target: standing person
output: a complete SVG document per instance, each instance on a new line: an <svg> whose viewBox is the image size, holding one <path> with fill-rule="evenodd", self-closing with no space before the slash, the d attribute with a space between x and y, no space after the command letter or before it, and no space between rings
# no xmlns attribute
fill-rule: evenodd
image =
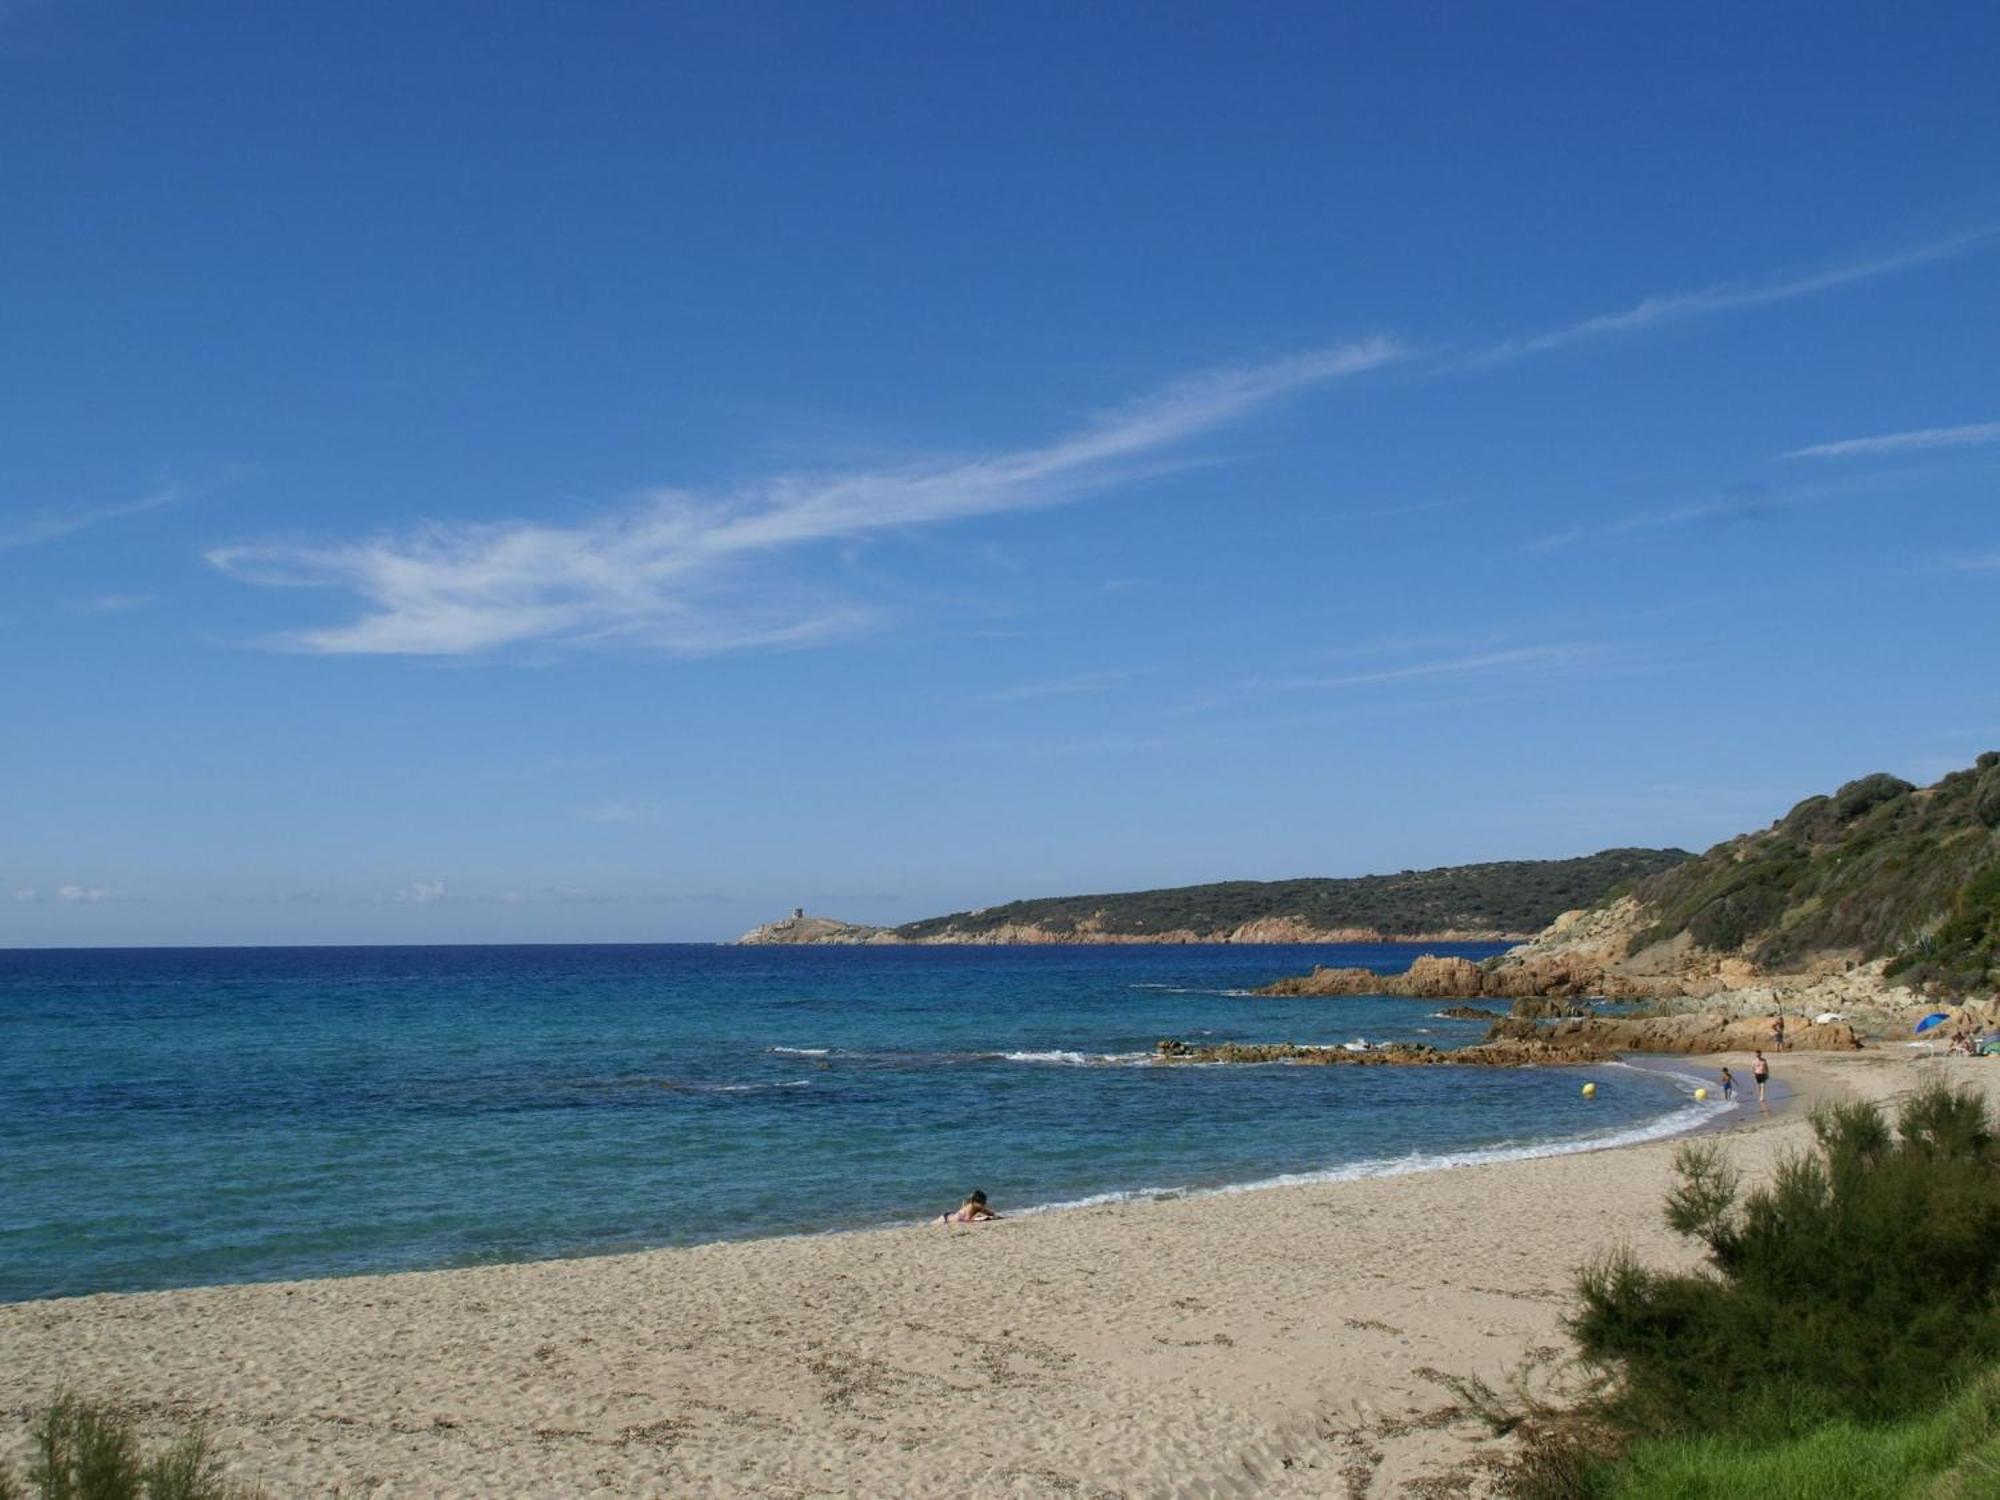
<svg viewBox="0 0 2000 1500"><path fill-rule="evenodd" d="M1754 1052L1753 1077L1756 1086L1758 1102L1762 1105L1766 1100L1766 1090L1770 1075L1769 1065L1762 1050Z"/></svg>
<svg viewBox="0 0 2000 1500"><path fill-rule="evenodd" d="M1721 1084L1723 1099L1725 1103L1733 1102L1735 1083L1731 1070L1726 1066L1721 1069Z"/></svg>
<svg viewBox="0 0 2000 1500"><path fill-rule="evenodd" d="M1775 1049L1782 1051L1785 1044L1785 1023L1782 1010L1774 1015L1772 1027L1772 1033Z"/></svg>

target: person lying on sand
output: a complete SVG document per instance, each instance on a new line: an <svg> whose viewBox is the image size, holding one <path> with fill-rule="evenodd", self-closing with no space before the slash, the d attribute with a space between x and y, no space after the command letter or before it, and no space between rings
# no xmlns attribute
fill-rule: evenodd
<svg viewBox="0 0 2000 1500"><path fill-rule="evenodd" d="M988 1207L987 1196L982 1190L973 1190L956 1211L939 1216L934 1223L965 1223L997 1219L1002 1217Z"/></svg>

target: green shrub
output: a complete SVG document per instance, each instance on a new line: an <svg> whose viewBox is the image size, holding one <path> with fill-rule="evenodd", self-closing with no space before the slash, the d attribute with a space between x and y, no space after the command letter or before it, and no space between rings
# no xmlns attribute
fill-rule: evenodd
<svg viewBox="0 0 2000 1500"><path fill-rule="evenodd" d="M1913 784L1885 773L1874 773L1843 784L1833 796L1833 812L1840 822L1849 822L1883 803L1905 795L1915 790Z"/></svg>
<svg viewBox="0 0 2000 1500"><path fill-rule="evenodd" d="M2000 964L2000 862L1993 863L1961 887L1953 897L1947 918L1937 929L1917 939L1889 965L1890 974L1909 983L1924 985L1947 991L1972 991L1992 987Z"/></svg>
<svg viewBox="0 0 2000 1500"><path fill-rule="evenodd" d="M55 1400L33 1429L34 1456L27 1477L32 1490L23 1490L8 1470L0 1466L0 1500L26 1500L30 1492L40 1500L242 1500L244 1492L222 1479L220 1463L200 1426L191 1428L167 1450L146 1460L133 1424L111 1408L64 1395Z"/></svg>
<svg viewBox="0 0 2000 1500"><path fill-rule="evenodd" d="M1622 1376L1608 1410L1628 1436L1797 1435L1830 1421L1877 1422L1931 1410L1951 1383L2000 1360L2000 1151L1980 1099L1933 1085L1907 1100L1893 1134L1872 1104L1846 1104L1814 1116L1817 1151L1783 1161L1770 1184L1744 1196L1728 1163L1714 1142L1683 1147L1667 1212L1670 1226L1707 1246L1710 1269L1692 1274L1651 1272L1620 1253L1585 1270L1572 1327L1586 1358Z"/></svg>
<svg viewBox="0 0 2000 1500"><path fill-rule="evenodd" d="M1974 815L1982 825L1989 828L2000 826L2000 765L1996 765L1981 772L1974 795Z"/></svg>

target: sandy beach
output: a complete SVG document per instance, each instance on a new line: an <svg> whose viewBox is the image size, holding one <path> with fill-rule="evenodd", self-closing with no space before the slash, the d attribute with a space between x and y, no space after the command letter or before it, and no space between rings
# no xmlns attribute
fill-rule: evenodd
<svg viewBox="0 0 2000 1500"><path fill-rule="evenodd" d="M60 1388L124 1403L158 1433L200 1415L231 1460L231 1473L277 1496L928 1496L1435 1496L1483 1493L1494 1445L1453 1407L1435 1372L1501 1381L1530 1356L1560 1353L1573 1268L1621 1242L1657 1263L1692 1259L1660 1221L1675 1140L1583 1154L1507 1161L1407 1176L1071 1210L981 1225L890 1229L487 1268L78 1298L0 1306L0 1444L22 1459L30 1415ZM1726 1140L1753 1179L1806 1139L1806 1106L1829 1093L1889 1098L1926 1075L1985 1082L1991 1063L1911 1056L1894 1044L1856 1055L1774 1058L1791 1097L1768 1117L1741 1106Z"/></svg>

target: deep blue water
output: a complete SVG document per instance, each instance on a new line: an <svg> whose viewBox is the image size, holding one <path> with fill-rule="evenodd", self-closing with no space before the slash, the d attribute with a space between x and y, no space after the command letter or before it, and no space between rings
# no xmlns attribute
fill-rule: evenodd
<svg viewBox="0 0 2000 1500"><path fill-rule="evenodd" d="M53 951L0 951L0 1299L524 1259L906 1221L943 1211L977 1185L1005 1212L1117 1193L1210 1189L1292 1175L1404 1169L1442 1155L1501 1153L1666 1128L1691 1108L1681 1084L1627 1068L1533 1070L1159 1067L1143 1060L1157 1038L1468 1043L1483 1030L1406 999L1258 1000L1234 992L1322 962L1402 969L1410 947L756 948L661 946Z"/></svg>

